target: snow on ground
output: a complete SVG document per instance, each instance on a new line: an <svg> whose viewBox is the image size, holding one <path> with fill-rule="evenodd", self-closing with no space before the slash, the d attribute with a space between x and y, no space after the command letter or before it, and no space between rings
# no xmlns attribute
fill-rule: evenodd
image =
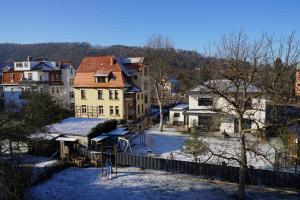
<svg viewBox="0 0 300 200"><path fill-rule="evenodd" d="M140 145L140 141L139 138L135 138L131 143L136 145L134 145L134 152L140 154L147 154L148 147L151 152L152 156L165 158L169 158L171 153L173 154L176 160L192 161L194 159L189 155L185 154L182 150L185 140L189 138L189 135L178 132L175 128L165 128L163 132L156 131L159 127L155 126L150 129L145 131L146 139L146 145ZM207 143L214 153L222 154L223 156L232 157L230 156L236 157L239 153L239 142L237 138L232 138L224 139L213 137L201 136L203 140ZM259 169L272 169L272 165L267 161L263 158L252 153L248 153L247 155L248 163L247 164ZM238 166L237 161L230 161L214 156L212 158L210 153L201 156L200 159L201 162L205 161L209 158L208 163L221 164L224 162L228 165L234 166ZM262 152L270 151L271 160L273 155L268 144L266 143L258 145L258 149Z"/></svg>
<svg viewBox="0 0 300 200"><path fill-rule="evenodd" d="M76 199L80 200L85 199L89 200L104 199L108 200L113 199L136 200L143 199L163 199L167 200L194 199L223 199L233 199L233 195L237 189L237 185L216 181L201 179L201 177L186 175L182 175L159 171L149 170L141 170L137 168L118 168L118 176L113 175L111 181L101 177L101 170L98 168L70 168L56 174L49 180L30 189L28 193L29 199L47 200L58 199L71 200ZM258 187L248 187L247 190L249 196L253 199L298 199L299 193L296 192L262 188Z"/></svg>
<svg viewBox="0 0 300 200"><path fill-rule="evenodd" d="M150 146L151 154L154 156L166 158L170 157L170 153L174 153L173 154L177 160L191 160L191 158L181 152L182 146L183 146L185 141L188 137L188 136L183 134L179 132L174 129L169 129L163 132L161 132L157 131L157 127L156 126L148 130L145 131L146 139L145 143ZM131 142L136 145L133 151L136 151L136 153L145 154L147 153L148 147L143 145L138 145L140 140L138 139L140 138L136 138Z"/></svg>
<svg viewBox="0 0 300 200"><path fill-rule="evenodd" d="M51 165L59 161L57 160L59 159L52 159L48 157L36 156L31 155L27 154L24 154L19 157L23 164L27 164L33 166L31 167L39 168L43 168L47 166L47 165Z"/></svg>
<svg viewBox="0 0 300 200"><path fill-rule="evenodd" d="M50 130L50 132L57 133L68 134L81 135L85 136L89 134L90 130L98 124L100 123L104 123L107 119L93 118L82 118L74 117L70 117L63 120L58 123L52 124L47 126Z"/></svg>

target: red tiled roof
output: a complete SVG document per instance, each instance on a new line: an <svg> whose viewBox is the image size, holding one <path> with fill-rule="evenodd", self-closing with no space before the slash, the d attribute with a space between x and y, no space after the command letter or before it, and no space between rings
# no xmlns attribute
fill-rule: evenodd
<svg viewBox="0 0 300 200"><path fill-rule="evenodd" d="M74 83L74 87L129 87L132 85L127 82L125 77L120 66L119 65L116 59L115 59L111 56L99 56L97 57L85 57L81 63L77 71ZM97 83L96 84L94 75L101 73L101 72L105 73L111 71L116 78L114 79L116 80L112 79L107 83Z"/></svg>

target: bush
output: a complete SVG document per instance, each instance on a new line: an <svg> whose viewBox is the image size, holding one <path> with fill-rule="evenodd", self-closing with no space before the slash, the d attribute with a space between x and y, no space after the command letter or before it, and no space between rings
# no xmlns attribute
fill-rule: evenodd
<svg viewBox="0 0 300 200"><path fill-rule="evenodd" d="M10 200L19 199L25 199L26 195L26 190L28 189L30 182L30 177L31 173L29 169L27 169L17 166L13 166L0 161L0 199L12 199Z"/></svg>
<svg viewBox="0 0 300 200"><path fill-rule="evenodd" d="M107 133L117 128L117 121L115 120L108 120L103 123L99 123L98 125L91 129L90 135L93 136L95 136L103 133Z"/></svg>

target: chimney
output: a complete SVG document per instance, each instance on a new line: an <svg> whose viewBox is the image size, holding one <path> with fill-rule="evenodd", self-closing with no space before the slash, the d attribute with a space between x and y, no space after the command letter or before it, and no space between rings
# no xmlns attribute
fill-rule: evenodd
<svg viewBox="0 0 300 200"><path fill-rule="evenodd" d="M32 61L32 56L27 56L27 61Z"/></svg>

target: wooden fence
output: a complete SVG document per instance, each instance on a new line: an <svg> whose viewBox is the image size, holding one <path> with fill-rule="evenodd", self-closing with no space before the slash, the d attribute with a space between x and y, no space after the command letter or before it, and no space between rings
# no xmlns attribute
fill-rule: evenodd
<svg viewBox="0 0 300 200"><path fill-rule="evenodd" d="M162 170L170 172L185 173L185 174L200 175L224 180L237 183L239 179L239 167L235 167L223 165L207 164L191 162L159 158L149 157L138 155L122 153L118 153L116 159L118 165L139 167L147 169ZM300 176L292 173L269 171L271 170L249 169L247 171L246 183L250 185L263 185L275 187L282 187L289 188L300 189Z"/></svg>

